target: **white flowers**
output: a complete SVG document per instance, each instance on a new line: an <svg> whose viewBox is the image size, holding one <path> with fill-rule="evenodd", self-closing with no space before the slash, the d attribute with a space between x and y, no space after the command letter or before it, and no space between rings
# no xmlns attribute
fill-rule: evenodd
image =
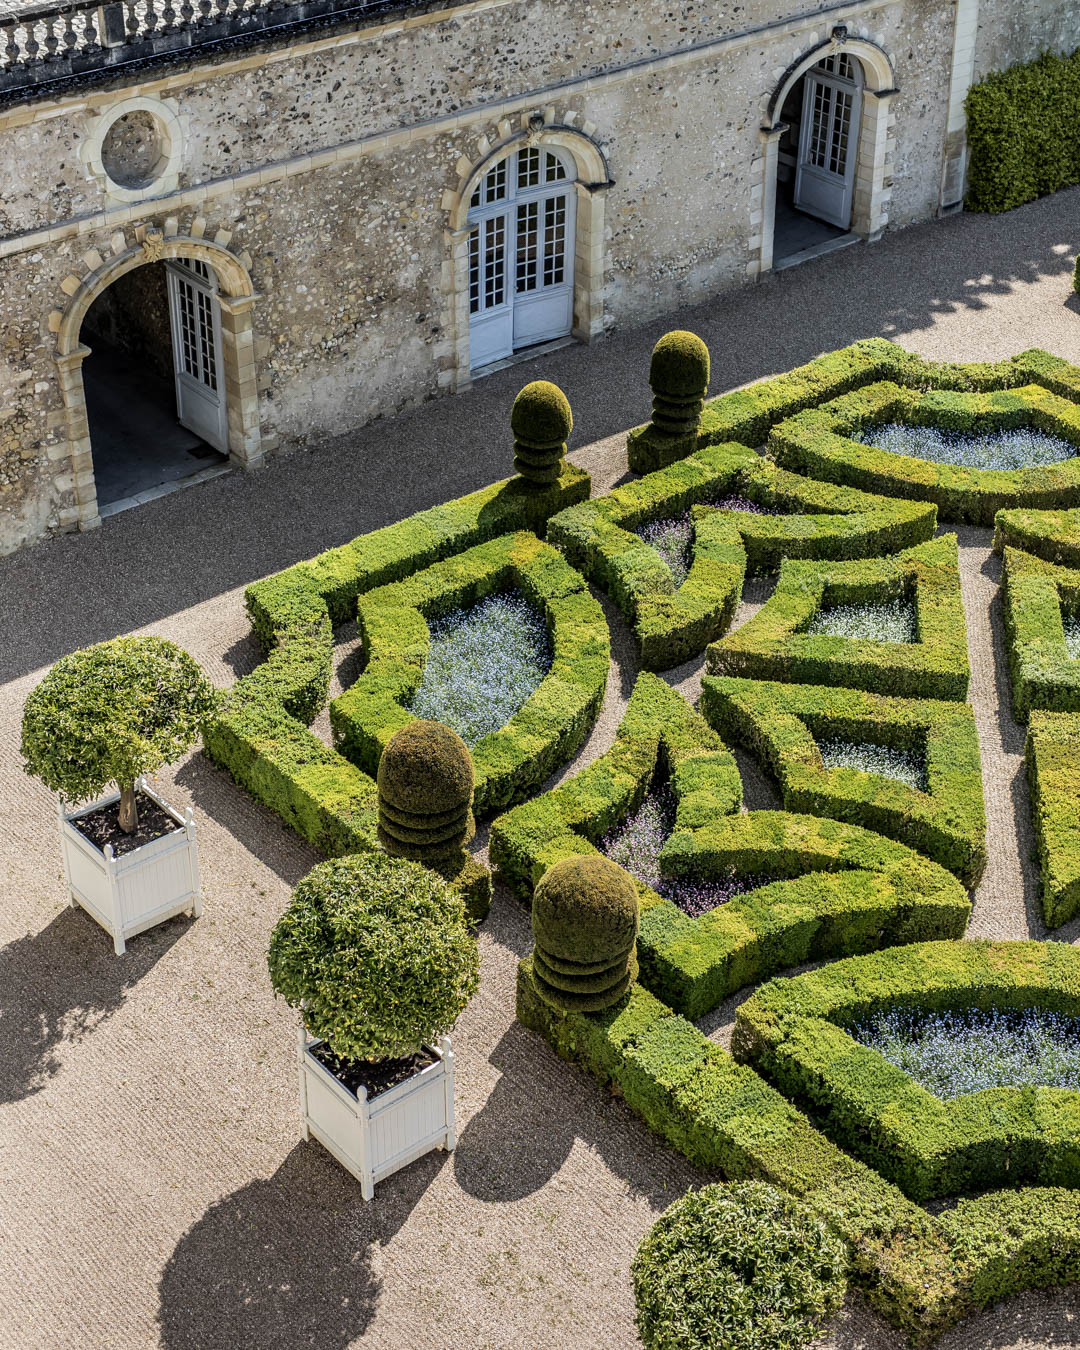
<svg viewBox="0 0 1080 1350"><path fill-rule="evenodd" d="M895 749L870 743L857 743L833 739L819 743L819 749L826 769L848 768L892 778L912 788L926 791L925 761L923 757L914 752Z"/></svg>
<svg viewBox="0 0 1080 1350"><path fill-rule="evenodd" d="M911 601L903 599L883 604L844 605L818 610L805 631L808 635L834 636L876 642L911 643L918 641L915 607Z"/></svg>
<svg viewBox="0 0 1080 1350"><path fill-rule="evenodd" d="M975 469L1015 470L1058 463L1075 456L1078 448L1063 439L1027 428L980 433L966 433L930 427L894 423L868 428L852 438L885 451L918 458L935 463Z"/></svg>

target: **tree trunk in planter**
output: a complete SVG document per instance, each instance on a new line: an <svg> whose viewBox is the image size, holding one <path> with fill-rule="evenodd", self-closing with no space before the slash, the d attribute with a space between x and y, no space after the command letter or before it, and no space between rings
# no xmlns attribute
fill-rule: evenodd
<svg viewBox="0 0 1080 1350"><path fill-rule="evenodd" d="M120 796L118 816L119 827L126 833L132 833L137 829L138 819L135 784L120 784Z"/></svg>

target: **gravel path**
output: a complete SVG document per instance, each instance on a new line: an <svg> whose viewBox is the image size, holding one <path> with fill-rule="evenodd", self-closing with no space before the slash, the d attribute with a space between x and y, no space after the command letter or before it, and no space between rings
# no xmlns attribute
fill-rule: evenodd
<svg viewBox="0 0 1080 1350"><path fill-rule="evenodd" d="M47 664L67 650L123 631L152 631L177 639L224 685L254 662L240 591L254 577L505 473L512 394L541 368L528 365L486 379L469 396L443 400L315 451L280 459L256 477L229 476L112 519L101 529L0 559L0 777L9 807L0 820L0 1235L0 1347L22 1350L295 1350L299 1348L627 1350L635 1344L627 1264L654 1216L701 1175L650 1135L635 1116L514 1023L514 964L530 943L527 916L502 893L480 937L484 980L456 1035L460 1145L453 1156L432 1155L380 1186L373 1206L317 1146L298 1143L292 1014L270 994L263 960L269 929L317 855L197 753L160 780L173 801L197 807L207 908L201 921L177 920L133 941L122 961L84 913L65 907L51 796L19 771L18 726L23 700ZM601 492L625 471L619 430L647 413L647 351L665 326L698 329L713 349L715 391L781 370L856 338L882 332L933 358L992 359L1038 344L1080 363L1080 325L1069 285L1080 193L1070 192L997 220L963 217L904 232L585 349L564 349L541 369L568 389L578 426L575 459L589 467ZM1032 878L1022 733L1007 714L997 577L987 531L961 531L962 574L991 833L991 866L976 896L972 933L1001 936L1043 935L1031 910ZM1047 1350L1080 1345L1080 1293L1028 1295L970 1321L942 1342L942 1350ZM609 606L615 659L608 700L578 766L609 746L637 670L628 634ZM829 1350L900 1350L896 1334L854 1304L829 1337ZM775 805L773 787L744 762L748 804ZM700 661L669 675L690 698L696 694ZM757 582L745 595L740 623L769 593ZM343 642L338 675L348 684L353 654ZM721 1037L732 1010L720 1009L708 1030Z"/></svg>

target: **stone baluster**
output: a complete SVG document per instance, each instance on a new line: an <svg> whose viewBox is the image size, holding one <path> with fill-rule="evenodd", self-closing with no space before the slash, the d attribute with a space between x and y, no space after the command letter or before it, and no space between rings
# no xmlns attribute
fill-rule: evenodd
<svg viewBox="0 0 1080 1350"><path fill-rule="evenodd" d="M33 64L36 60L40 49L36 34L36 21L31 20L24 22L23 27L26 34L26 40L23 46L27 65Z"/></svg>
<svg viewBox="0 0 1080 1350"><path fill-rule="evenodd" d="M147 0L144 15L144 25L141 36L145 39L149 39L153 38L158 30L158 18L154 3L154 0Z"/></svg>
<svg viewBox="0 0 1080 1350"><path fill-rule="evenodd" d="M5 60L3 68L6 71L14 70L19 63L21 54L17 38L18 26L16 22L12 21L3 25L3 29L5 38L4 49Z"/></svg>
<svg viewBox="0 0 1080 1350"><path fill-rule="evenodd" d="M162 10L161 15L163 22L161 31L165 33L171 33L176 31L178 27L176 20L177 14L171 0L165 0Z"/></svg>
<svg viewBox="0 0 1080 1350"><path fill-rule="evenodd" d="M54 30L57 18L56 14L46 14L43 19L45 30L44 41L45 53L42 58L45 62L51 62L57 60L57 49L59 45L59 40Z"/></svg>
<svg viewBox="0 0 1080 1350"><path fill-rule="evenodd" d="M61 39L64 49L61 55L70 58L79 42L79 38L74 26L75 12L69 10L62 15L60 21L62 25Z"/></svg>
<svg viewBox="0 0 1080 1350"><path fill-rule="evenodd" d="M94 53L100 50L98 27L95 21L95 14L98 12L91 8L83 11L83 28L81 37L80 48L83 52Z"/></svg>
<svg viewBox="0 0 1080 1350"><path fill-rule="evenodd" d="M193 22L195 10L190 0L182 0L180 10L181 28L190 28Z"/></svg>

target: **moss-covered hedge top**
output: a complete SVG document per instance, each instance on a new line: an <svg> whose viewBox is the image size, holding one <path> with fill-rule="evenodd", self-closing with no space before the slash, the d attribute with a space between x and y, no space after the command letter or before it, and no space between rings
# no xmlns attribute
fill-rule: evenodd
<svg viewBox="0 0 1080 1350"><path fill-rule="evenodd" d="M710 375L710 358L708 348L700 336L685 330L673 330L662 336L654 346L650 362L649 383L655 394L682 402L705 396Z"/></svg>
<svg viewBox="0 0 1080 1350"><path fill-rule="evenodd" d="M633 945L638 931L638 897L636 884L622 868L599 854L564 858L553 865L539 881L533 894L532 923L537 945L542 952L569 962L589 964L612 963L625 956Z"/></svg>
<svg viewBox="0 0 1080 1350"><path fill-rule="evenodd" d="M418 816L435 816L467 807L472 799L474 784L473 764L468 748L458 734L443 724L435 721L417 720L402 728L389 739L379 761L377 775L378 792L394 809Z"/></svg>
<svg viewBox="0 0 1080 1350"><path fill-rule="evenodd" d="M559 386L549 381L537 380L525 385L515 398L511 413L511 426L516 439L538 449L551 448L563 450L574 425L569 401Z"/></svg>

